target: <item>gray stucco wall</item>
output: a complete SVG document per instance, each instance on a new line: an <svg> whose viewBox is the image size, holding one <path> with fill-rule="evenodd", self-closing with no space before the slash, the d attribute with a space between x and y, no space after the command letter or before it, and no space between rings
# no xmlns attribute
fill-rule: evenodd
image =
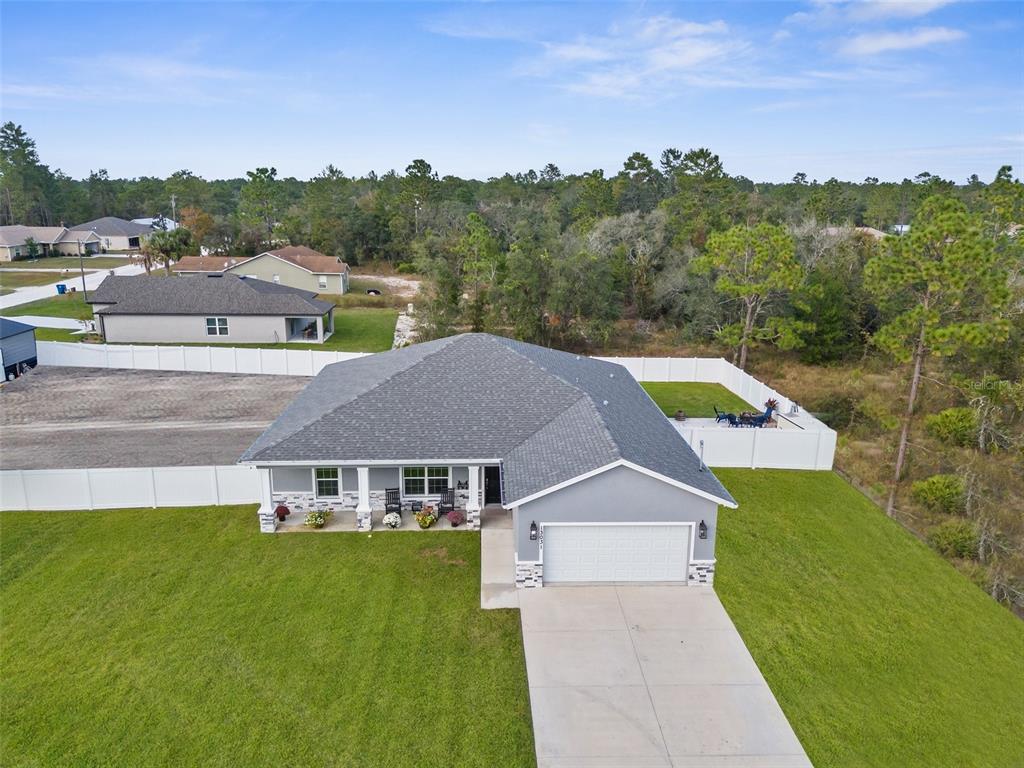
<svg viewBox="0 0 1024 768"><path fill-rule="evenodd" d="M0 340L0 360L3 366L11 366L36 357L36 347L34 331L31 330L15 334Z"/></svg>
<svg viewBox="0 0 1024 768"><path fill-rule="evenodd" d="M312 481L312 473L310 467L276 467L271 470L272 482L272 491L277 492L312 492L313 488Z"/></svg>
<svg viewBox="0 0 1024 768"><path fill-rule="evenodd" d="M242 276L252 276L272 283L274 275L278 275L280 284L320 293L341 294L345 292L345 286L341 274L325 274L326 287L320 287L319 276L280 259L264 255L231 267L226 271Z"/></svg>
<svg viewBox="0 0 1024 768"><path fill-rule="evenodd" d="M617 467L520 506L515 517L516 556L522 561L536 561L539 557L539 542L529 540L529 527L533 520L539 525L546 522L705 522L708 527L708 539L696 539L693 559L714 560L718 505L713 502L626 467Z"/></svg>
<svg viewBox="0 0 1024 768"><path fill-rule="evenodd" d="M274 343L283 342L288 338L285 317L275 316L228 316L228 336L209 336L206 331L206 317L201 315L103 315L103 324L106 340L110 342L231 344L236 343Z"/></svg>

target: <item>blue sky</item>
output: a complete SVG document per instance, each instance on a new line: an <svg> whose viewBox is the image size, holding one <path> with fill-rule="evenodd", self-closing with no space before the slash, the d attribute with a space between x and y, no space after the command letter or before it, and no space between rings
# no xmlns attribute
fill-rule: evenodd
<svg viewBox="0 0 1024 768"><path fill-rule="evenodd" d="M235 177L256 166L274 165L282 176L312 177L330 162L352 175L403 167L422 156L440 173L480 177L556 163L566 173L602 168L614 174L628 154L639 149L656 159L662 148L708 146L721 156L729 172L760 180L786 180L799 170L813 177L901 179L925 170L961 181L973 172L990 179L1002 163L1024 171L1024 4L1020 2L859 2L657 3L187 3L1 3L2 118L20 123L36 139L43 161L78 178L103 167L113 176L166 175L183 167L208 178Z"/></svg>

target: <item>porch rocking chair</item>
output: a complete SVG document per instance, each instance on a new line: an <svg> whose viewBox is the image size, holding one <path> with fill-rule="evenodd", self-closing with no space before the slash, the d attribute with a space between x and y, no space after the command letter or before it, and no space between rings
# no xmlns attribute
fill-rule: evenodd
<svg viewBox="0 0 1024 768"><path fill-rule="evenodd" d="M395 512L401 514L401 502L399 488L387 488L385 491L385 514L392 512Z"/></svg>
<svg viewBox="0 0 1024 768"><path fill-rule="evenodd" d="M438 512L440 516L455 510L455 505L454 490L449 488L442 492L438 506Z"/></svg>

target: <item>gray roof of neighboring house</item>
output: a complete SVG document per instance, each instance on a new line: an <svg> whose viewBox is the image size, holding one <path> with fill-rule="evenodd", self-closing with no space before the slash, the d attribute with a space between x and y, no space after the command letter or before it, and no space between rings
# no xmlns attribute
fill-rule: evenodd
<svg viewBox="0 0 1024 768"><path fill-rule="evenodd" d="M332 303L316 299L316 293L269 282L230 274L164 277L142 275L132 276L108 276L92 293L88 303L109 305L97 312L103 314L246 315L275 315L308 316L322 315L333 307Z"/></svg>
<svg viewBox="0 0 1024 768"><path fill-rule="evenodd" d="M35 330L34 326L29 325L19 322L3 318L0 318L0 339L6 338L26 332Z"/></svg>
<svg viewBox="0 0 1024 768"><path fill-rule="evenodd" d="M113 216L107 216L70 227L71 230L86 231L90 230L103 237L114 237L118 236L129 237L152 234L153 228L147 225L139 224Z"/></svg>
<svg viewBox="0 0 1024 768"><path fill-rule="evenodd" d="M15 225L0 226L0 246L19 246L24 244L27 238L31 238L41 244L50 244L59 241L66 229L60 226L52 227Z"/></svg>
<svg viewBox="0 0 1024 768"><path fill-rule="evenodd" d="M486 334L465 334L327 366L239 459L251 463L291 462L501 460L506 501L518 500L622 459L697 489L731 504L733 499L709 469L702 469L698 458L628 371L619 365Z"/></svg>

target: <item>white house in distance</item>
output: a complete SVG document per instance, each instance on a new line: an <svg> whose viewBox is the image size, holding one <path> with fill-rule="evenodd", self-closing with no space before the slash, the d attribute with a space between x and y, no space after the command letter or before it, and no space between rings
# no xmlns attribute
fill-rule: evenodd
<svg viewBox="0 0 1024 768"><path fill-rule="evenodd" d="M37 256L70 255L93 255L101 249L101 238L93 231L70 230L62 226L34 226L10 225L0 227L0 261L11 261L30 258L28 240L33 241L37 247Z"/></svg>
<svg viewBox="0 0 1024 768"><path fill-rule="evenodd" d="M229 273L249 277L318 293L345 294L349 287L349 266L339 259L325 255L305 246L287 246L275 250L263 252L253 257L198 256L181 258L172 268L180 275L197 274Z"/></svg>
<svg viewBox="0 0 1024 768"><path fill-rule="evenodd" d="M143 275L131 276L108 276L90 295L89 302L92 306L97 328L107 342L150 343L321 343L333 332L333 303L316 299L314 293L274 283L228 274L219 273L176 278Z"/></svg>
<svg viewBox="0 0 1024 768"><path fill-rule="evenodd" d="M174 231L180 226L178 222L163 216L136 218L131 220L131 223L147 226L154 231Z"/></svg>

